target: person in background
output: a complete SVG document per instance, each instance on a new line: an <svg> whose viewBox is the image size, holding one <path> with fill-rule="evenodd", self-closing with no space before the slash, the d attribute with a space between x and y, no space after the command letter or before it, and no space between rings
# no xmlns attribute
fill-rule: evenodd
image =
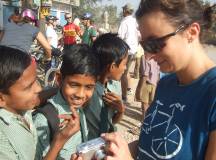
<svg viewBox="0 0 216 160"><path fill-rule="evenodd" d="M134 73L134 77L132 78L139 79L140 76L139 71L140 73L140 69L142 58L143 55L144 57L144 51L140 43L139 44L137 49L137 53L135 55L135 62Z"/></svg>
<svg viewBox="0 0 216 160"><path fill-rule="evenodd" d="M141 102L142 116L141 122L143 122L145 115L145 114L147 110L151 104L154 98L156 87L159 80L160 71L157 63L153 58L152 60L152 55L148 53L145 53L145 55L143 55L141 59L140 78L137 85L135 97L136 101Z"/></svg>
<svg viewBox="0 0 216 160"><path fill-rule="evenodd" d="M138 145L134 146L130 154L127 144L117 133L107 134L103 135L104 139L109 142L108 155L105 159L120 160L132 160L131 153L136 155L136 159L143 160L149 159L184 160L216 160L216 107L216 65L206 54L201 42L201 35L204 30L211 26L211 14L214 8L210 7L204 8L198 0L192 0L188 1L182 0L142 0L136 13L143 42L142 44L146 53L152 54L152 58L157 62L162 72L171 73L160 80L158 84L154 100L146 113L145 119L141 128L141 132Z"/></svg>
<svg viewBox="0 0 216 160"><path fill-rule="evenodd" d="M81 28L81 22L79 18L77 17L76 17L73 22L74 24L80 27L80 34L78 35L77 33L76 38L76 43L81 43L81 36L83 33L82 29Z"/></svg>
<svg viewBox="0 0 216 160"><path fill-rule="evenodd" d="M81 36L81 31L79 26L73 23L72 18L72 14L70 13L65 13L65 19L67 22L67 23L63 28L63 37L64 49L68 49L72 46L77 43L76 41L76 37L79 36Z"/></svg>
<svg viewBox="0 0 216 160"><path fill-rule="evenodd" d="M82 17L82 21L84 26L84 32L82 36L82 43L87 44L90 46L92 46L92 45L95 40L97 36L97 32L95 28L93 28L95 27L91 25L92 14L88 12L86 13L84 13Z"/></svg>
<svg viewBox="0 0 216 160"><path fill-rule="evenodd" d="M128 53L129 55L128 57L127 68L125 72L122 77L121 81L122 85L122 97L124 101L127 101L127 96L128 94L132 94L131 83L131 78L129 72L131 64L134 58L137 51L138 45L138 35L139 33L137 28L138 26L136 20L132 15L134 10L133 6L129 3L126 4L126 5L122 7L123 11L123 15L124 17L121 22L118 30L118 34L121 39L122 39L129 45L130 49Z"/></svg>
<svg viewBox="0 0 216 160"><path fill-rule="evenodd" d="M32 10L28 9L24 9L21 14L22 18L22 20L18 23L17 24L13 22L9 23L8 23L4 26L2 38L0 42L0 45L9 46L9 47L16 48L28 53L32 44L35 38L45 50L45 52L47 60L51 60L51 47L48 42L44 36L39 30L40 29L32 25L35 24L36 16L34 12Z"/></svg>
<svg viewBox="0 0 216 160"><path fill-rule="evenodd" d="M16 23L20 22L21 18L20 12L18 7L15 7L14 10L14 12L8 19L9 22L13 22Z"/></svg>
<svg viewBox="0 0 216 160"><path fill-rule="evenodd" d="M55 16L50 15L46 17L47 25L46 32L46 36L49 43L52 47L57 48L58 48L58 36L54 28L56 27L58 18Z"/></svg>

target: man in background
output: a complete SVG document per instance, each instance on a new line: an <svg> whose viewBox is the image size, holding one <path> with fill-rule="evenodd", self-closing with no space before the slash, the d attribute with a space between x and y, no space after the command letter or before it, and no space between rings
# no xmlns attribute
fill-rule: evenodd
<svg viewBox="0 0 216 160"><path fill-rule="evenodd" d="M119 37L121 38L129 45L130 49L128 52L128 57L127 68L125 72L122 77L121 81L122 85L122 99L125 101L127 101L127 95L132 94L131 85L130 79L131 79L130 75L129 74L129 69L137 51L138 45L138 25L135 18L132 15L134 10L133 6L129 3L126 4L126 5L122 7L123 11L123 18L120 24L118 32Z"/></svg>
<svg viewBox="0 0 216 160"><path fill-rule="evenodd" d="M65 15L65 19L67 22L67 23L63 28L63 35L64 49L68 49L69 48L75 44L76 44L76 39L77 35L79 36L81 35L81 31L79 26L75 25L72 20L72 14L70 13L66 13Z"/></svg>
<svg viewBox="0 0 216 160"><path fill-rule="evenodd" d="M95 40L97 36L97 32L95 28L92 24L93 23L92 18L92 14L87 12L88 13L84 13L84 15L82 17L84 28L84 32L82 38L82 43L87 44L90 46L92 46L92 45Z"/></svg>

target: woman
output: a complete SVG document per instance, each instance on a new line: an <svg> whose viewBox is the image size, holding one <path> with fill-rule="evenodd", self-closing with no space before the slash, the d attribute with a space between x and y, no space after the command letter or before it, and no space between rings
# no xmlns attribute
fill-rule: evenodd
<svg viewBox="0 0 216 160"><path fill-rule="evenodd" d="M203 13L202 8L197 0L142 0L136 15L143 41L143 46L146 52L152 54L152 58L158 63L162 72L172 73L160 80L153 103L147 111L145 119L142 126L138 146L132 149L138 150L136 159L143 160L154 160L158 159L179 160L216 160L216 66L206 55L201 43L201 34L205 26L208 26L210 18L207 11ZM108 148L112 154L107 156L107 160L127 160L132 159L126 142L121 139L118 134L106 134L102 136L111 143Z"/></svg>
<svg viewBox="0 0 216 160"><path fill-rule="evenodd" d="M35 14L32 10L28 9L24 9L26 10L23 10L21 16L22 16L21 21L16 23L12 22L11 23L7 23L5 27L4 27L2 39L0 42L0 45L8 46L10 47L19 49L25 52L29 52L31 46L35 38L40 43L45 50L46 52L47 60L51 60L51 48L48 42L44 36L39 30L40 29L32 25L35 24L36 19L36 15Z"/></svg>

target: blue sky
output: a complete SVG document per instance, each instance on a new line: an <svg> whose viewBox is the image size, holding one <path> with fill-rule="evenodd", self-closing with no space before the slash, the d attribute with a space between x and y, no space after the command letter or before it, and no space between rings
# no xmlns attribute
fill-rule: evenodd
<svg viewBox="0 0 216 160"><path fill-rule="evenodd" d="M127 3L129 3L127 2L131 3L134 7L136 10L139 4L140 0L109 0L111 1L107 0L103 0L102 4L113 4L117 6L118 8L118 12L120 12L122 7L123 6Z"/></svg>

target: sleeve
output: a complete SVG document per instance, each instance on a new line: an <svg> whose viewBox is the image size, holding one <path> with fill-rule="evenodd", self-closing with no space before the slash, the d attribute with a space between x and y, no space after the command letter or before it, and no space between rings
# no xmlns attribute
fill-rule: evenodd
<svg viewBox="0 0 216 160"><path fill-rule="evenodd" d="M119 27L118 34L121 39L125 40L127 31L128 30L127 25L123 22L122 22Z"/></svg>
<svg viewBox="0 0 216 160"><path fill-rule="evenodd" d="M113 92L118 95L121 96L122 96L122 91L121 82L119 81L112 80L113 84L113 88L115 88L115 90Z"/></svg>
<svg viewBox="0 0 216 160"><path fill-rule="evenodd" d="M80 33L81 30L79 26L75 25L75 29L77 33Z"/></svg>
<svg viewBox="0 0 216 160"><path fill-rule="evenodd" d="M140 65L141 69L140 67L141 75L143 76L147 76L148 78L150 70L149 63L148 59L147 61L146 59L143 55L141 58L141 67Z"/></svg>
<svg viewBox="0 0 216 160"><path fill-rule="evenodd" d="M40 31L39 28L35 27L33 27L32 31L32 35L33 39L35 39Z"/></svg>
<svg viewBox="0 0 216 160"><path fill-rule="evenodd" d="M216 129L216 96L215 98L215 102L213 106L212 104L212 109L210 117L210 132L215 131Z"/></svg>
<svg viewBox="0 0 216 160"><path fill-rule="evenodd" d="M7 138L4 134L5 133L0 132L0 159L3 160L19 160L18 154L15 151Z"/></svg>
<svg viewBox="0 0 216 160"><path fill-rule="evenodd" d="M97 36L97 32L96 31L92 26L91 31L91 37L96 37Z"/></svg>
<svg viewBox="0 0 216 160"><path fill-rule="evenodd" d="M41 160L47 153L50 147L50 132L47 119L46 118L43 114L39 113L37 113L33 118L34 124L37 130L38 141L37 142L36 153L35 160Z"/></svg>
<svg viewBox="0 0 216 160"><path fill-rule="evenodd" d="M53 37L52 34L51 30L48 28L47 27L46 34L47 39L48 38L52 38Z"/></svg>

